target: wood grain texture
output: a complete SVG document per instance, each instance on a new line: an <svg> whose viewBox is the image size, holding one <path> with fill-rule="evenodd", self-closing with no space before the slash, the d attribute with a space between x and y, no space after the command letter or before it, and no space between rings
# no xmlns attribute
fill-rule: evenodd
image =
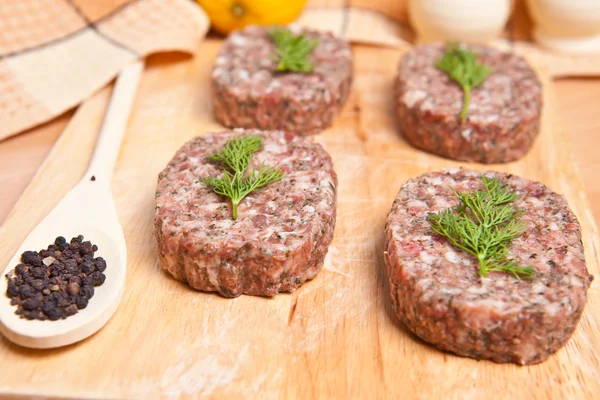
<svg viewBox="0 0 600 400"><path fill-rule="evenodd" d="M334 127L315 138L331 153L339 176L338 223L324 270L312 281L293 294L269 299L243 296L233 300L194 291L163 274L158 265L152 230L156 176L184 141L210 130L221 129L211 118L208 91L210 69L220 42L208 41L202 45L195 60L149 68L145 74L117 165L112 186L128 245L129 265L125 298L111 321L98 334L76 345L49 351L23 350L0 338L0 393L43 393L53 396L108 398L300 398L485 398L489 396L514 399L589 398L599 397L600 297L596 282L592 285L583 318L569 344L541 365L526 367L479 362L439 352L412 336L392 315L382 257L384 220L401 183L424 172L460 165L410 148L395 131L391 101L391 82L401 51L355 46L356 78L351 99ZM4 224L0 234L0 263L5 262L27 233L84 173L110 92L106 89L84 104ZM527 157L519 162L493 168L543 182L556 191L565 194L583 226L589 271L598 277L598 236L564 131L558 126L552 88L545 78L545 112L542 134Z"/></svg>
<svg viewBox="0 0 600 400"><path fill-rule="evenodd" d="M591 211L594 216L597 226L600 221L600 179L596 176L600 170L600 136L598 132L598 110L600 110L600 79L563 79L555 81L554 85L557 95L557 108L564 125L567 129L574 156L583 181L590 205Z"/></svg>

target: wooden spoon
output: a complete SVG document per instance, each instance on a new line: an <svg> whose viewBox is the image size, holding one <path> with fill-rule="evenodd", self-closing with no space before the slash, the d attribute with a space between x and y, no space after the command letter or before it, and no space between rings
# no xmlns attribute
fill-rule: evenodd
<svg viewBox="0 0 600 400"><path fill-rule="evenodd" d="M54 321L45 321L21 319L15 312L17 307L11 305L6 293L8 280L0 277L0 332L11 341L22 346L37 348L51 348L72 344L88 337L102 328L115 312L123 295L126 277L127 253L125 240L117 215L110 187L111 177L143 68L143 62L137 61L122 70L118 77L89 168L82 179L28 236L6 267L4 275L13 270L20 261L21 254L28 250L38 251L53 243L57 236L63 236L68 240L80 234L99 247L94 257L102 256L107 262L106 279L103 285L95 288L95 293L86 308L65 319Z"/></svg>

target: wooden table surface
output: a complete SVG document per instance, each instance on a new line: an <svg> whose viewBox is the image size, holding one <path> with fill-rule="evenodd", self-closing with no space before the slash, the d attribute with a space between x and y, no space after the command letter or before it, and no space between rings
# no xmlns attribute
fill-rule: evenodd
<svg viewBox="0 0 600 400"><path fill-rule="evenodd" d="M27 351L0 339L0 393L43 394L60 398L245 398L260 392L263 399L326 398L439 398L451 393L457 398L501 397L514 399L599 398L600 344L600 292L593 286L579 328L566 347L542 365L522 368L479 362L442 353L407 334L406 330L393 315L383 260L383 228L391 201L401 183L424 172L462 165L414 150L399 138L391 115L389 86L402 50L356 46L355 81L350 101L334 127L316 138L329 152L338 171L337 229L321 274L300 290L268 300L248 295L233 300L194 291L160 272L152 230L156 176L184 141L197 133L219 129L210 112L209 75L221 42L209 40L197 50L203 57L166 65L164 56L148 63L111 185L128 248L127 288L119 310L103 330L82 343L49 351ZM79 179L88 162L110 91L104 90L78 110L51 153L46 168L37 175L0 231L0 264L8 262L9 253L44 214ZM542 133L527 158L497 169L538 180L567 195L572 208L581 217L590 271L598 277L598 235L592 236L591 212L578 194L585 191L574 167L572 152L563 145L568 139L555 110L563 107L574 121L592 120L593 107L584 117L575 114L580 107L560 104L554 89L546 91ZM25 136L13 140L10 163L28 164L45 146L33 146L43 137L52 139L52 133L42 132L36 141ZM45 129L57 134L68 117ZM571 104L585 103L593 97L590 93L582 100L574 97ZM540 70L540 77L549 90L548 75ZM581 82L583 90L600 81ZM27 183L26 176L15 176L15 182ZM579 142L577 148L592 148L592 144ZM576 153L583 165L589 165Z"/></svg>
<svg viewBox="0 0 600 400"><path fill-rule="evenodd" d="M600 224L600 181L597 177L597 172L600 168L600 79L573 79L555 80L559 108L562 112L561 118L570 138L576 160L585 185L587 189L588 198L595 220ZM62 131L68 123L74 112L70 111L50 122L10 139L0 142L0 209L0 226L50 150Z"/></svg>

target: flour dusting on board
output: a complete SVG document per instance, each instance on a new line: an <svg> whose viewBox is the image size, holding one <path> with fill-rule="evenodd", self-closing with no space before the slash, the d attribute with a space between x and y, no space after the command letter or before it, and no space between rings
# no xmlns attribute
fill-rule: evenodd
<svg viewBox="0 0 600 400"><path fill-rule="evenodd" d="M250 361L249 351L251 347L250 344L245 344L237 354L237 356L232 356L236 351L220 350L214 347L202 349L206 356L198 360L188 357L169 367L159 379L153 379L146 377L133 381L123 382L122 388L127 388L129 395L142 396L146 399L159 398L179 398L183 396L191 396L200 398L220 394L227 394L244 396L255 393L263 387L269 377L281 375L281 370L273 375L267 373L258 375L243 393L238 390L231 389L230 384L242 376L241 367ZM192 349L191 354L199 354ZM276 398L275 394L268 398Z"/></svg>
<svg viewBox="0 0 600 400"><path fill-rule="evenodd" d="M216 389L227 385L233 380L241 363L246 359L248 348L247 343L242 349L239 354L233 365L223 365L216 356L210 355L206 358L192 365L178 380L178 384L186 394L193 394L201 396L207 395L211 393Z"/></svg>
<svg viewBox="0 0 600 400"><path fill-rule="evenodd" d="M377 255L375 250L377 237L372 235L364 235L359 241L348 238L337 240L335 246L331 245L323 267L324 272L332 272L323 276L319 276L316 281L299 291L297 297L296 314L290 327L292 331L287 338L286 347L294 352L295 357L316 350L324 344L324 336L328 330L335 330L344 319L362 320L364 315L374 310L377 300L376 292L369 296L368 300L358 299L352 294L357 290L371 293L377 290L370 281L361 275L377 273L370 268L377 260ZM358 287L351 288L347 281L350 276L357 283ZM315 302L319 302L319 307L313 307Z"/></svg>
<svg viewBox="0 0 600 400"><path fill-rule="evenodd" d="M277 399L279 394L278 389L283 370L264 370L248 369L251 364L264 349L255 345L253 340L247 337L247 342L241 342L236 336L244 322L240 315L240 306L234 301L222 299L212 296L207 296L198 305L198 316L204 315L219 306L221 312L220 318L202 318L200 328L191 340L174 345L171 354L176 362L163 368L157 376L145 376L138 380L119 382L118 389L127 391L128 396L147 399L163 398L176 399L183 397L202 398L223 397L248 398L260 392L265 399ZM234 384L242 380L247 380L248 384L243 386Z"/></svg>
<svg viewBox="0 0 600 400"><path fill-rule="evenodd" d="M324 263L323 270L331 271L332 272L346 277L350 277L351 275L350 274L343 271L342 271L334 266L333 261L336 257L336 256L339 252L335 246L330 246L327 254L325 258Z"/></svg>

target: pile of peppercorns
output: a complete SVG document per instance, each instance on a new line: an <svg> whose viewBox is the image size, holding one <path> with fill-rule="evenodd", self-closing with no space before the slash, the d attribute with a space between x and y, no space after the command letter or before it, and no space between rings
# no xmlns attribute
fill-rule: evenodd
<svg viewBox="0 0 600 400"><path fill-rule="evenodd" d="M55 320L64 319L87 307L89 300L94 296L94 287L102 285L106 278L104 274L106 263L102 257L94 257L94 252L99 249L89 241L83 241L83 236L79 235L68 243L64 237L57 237L54 243L44 250L38 251L25 251L21 257L21 263L5 276L8 280L7 294L11 299L11 304L17 306L16 314L22 318L42 320Z"/></svg>

